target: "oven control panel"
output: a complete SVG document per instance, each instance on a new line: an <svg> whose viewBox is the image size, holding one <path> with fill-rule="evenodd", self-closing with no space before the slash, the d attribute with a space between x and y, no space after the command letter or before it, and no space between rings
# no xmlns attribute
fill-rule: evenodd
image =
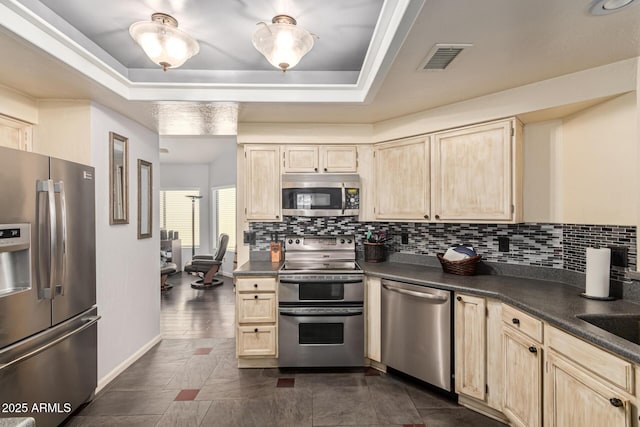
<svg viewBox="0 0 640 427"><path fill-rule="evenodd" d="M348 249L355 250L355 238L352 234L348 236L285 236L285 246L287 250L298 250L302 251L309 250L343 250Z"/></svg>

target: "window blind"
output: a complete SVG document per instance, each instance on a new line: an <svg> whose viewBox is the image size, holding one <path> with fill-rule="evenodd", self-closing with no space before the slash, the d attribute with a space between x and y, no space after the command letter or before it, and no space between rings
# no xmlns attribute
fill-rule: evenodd
<svg viewBox="0 0 640 427"><path fill-rule="evenodd" d="M236 245L236 187L229 187L216 190L217 229L218 233L225 233L229 235L228 250L235 251Z"/></svg>
<svg viewBox="0 0 640 427"><path fill-rule="evenodd" d="M183 247L191 247L193 243L192 236L192 202L188 195L200 195L199 190L162 190L160 193L160 228L167 230L177 231ZM195 246L200 247L200 229L199 225L200 221L200 200L196 200L195 205Z"/></svg>

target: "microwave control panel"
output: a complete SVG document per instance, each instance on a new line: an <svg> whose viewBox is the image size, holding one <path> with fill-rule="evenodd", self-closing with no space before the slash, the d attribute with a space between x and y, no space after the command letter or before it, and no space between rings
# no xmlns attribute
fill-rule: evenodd
<svg viewBox="0 0 640 427"><path fill-rule="evenodd" d="M345 188L345 209L348 210L355 209L359 209L359 199L360 193L359 188Z"/></svg>

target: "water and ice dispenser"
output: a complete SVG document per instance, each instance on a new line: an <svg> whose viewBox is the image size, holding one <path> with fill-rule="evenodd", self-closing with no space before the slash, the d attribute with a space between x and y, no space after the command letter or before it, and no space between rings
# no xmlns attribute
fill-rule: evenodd
<svg viewBox="0 0 640 427"><path fill-rule="evenodd" d="M26 290L31 289L30 270L31 249L30 228L30 224L0 224L0 297Z"/></svg>

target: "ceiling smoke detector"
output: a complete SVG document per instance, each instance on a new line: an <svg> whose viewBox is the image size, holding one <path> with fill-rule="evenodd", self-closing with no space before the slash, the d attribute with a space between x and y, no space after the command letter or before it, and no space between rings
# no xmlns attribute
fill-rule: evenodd
<svg viewBox="0 0 640 427"><path fill-rule="evenodd" d="M636 0L596 0L591 6L589 10L592 15L603 15L617 12L627 7L639 2Z"/></svg>
<svg viewBox="0 0 640 427"><path fill-rule="evenodd" d="M445 70L455 58L465 49L474 46L468 43L446 44L438 43L433 47L421 64L418 70Z"/></svg>

